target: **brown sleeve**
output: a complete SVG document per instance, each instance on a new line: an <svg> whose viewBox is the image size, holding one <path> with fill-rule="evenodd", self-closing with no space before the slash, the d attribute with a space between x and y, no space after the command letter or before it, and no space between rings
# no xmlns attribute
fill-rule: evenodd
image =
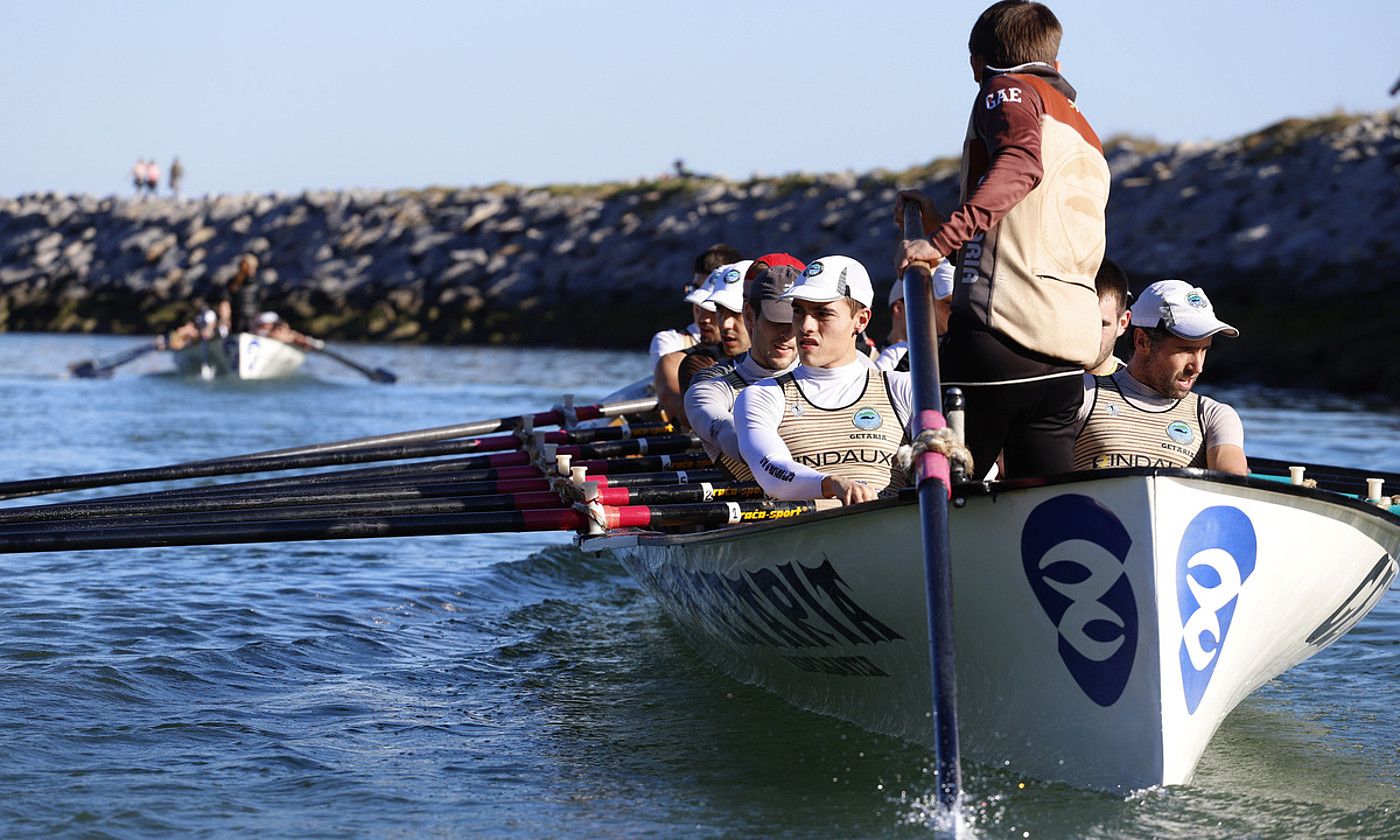
<svg viewBox="0 0 1400 840"><path fill-rule="evenodd" d="M976 137L967 150L972 176L983 173L961 206L930 235L931 243L945 257L951 255L964 243L991 228L1039 184L1043 174L1041 158L1042 120L1045 110L1044 102L1034 86L1015 76L994 76L983 85L973 112L973 131Z"/></svg>

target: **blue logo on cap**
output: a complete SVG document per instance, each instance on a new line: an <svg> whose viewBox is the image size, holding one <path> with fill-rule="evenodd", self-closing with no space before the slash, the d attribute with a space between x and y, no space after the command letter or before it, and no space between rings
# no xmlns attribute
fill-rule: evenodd
<svg viewBox="0 0 1400 840"><path fill-rule="evenodd" d="M1248 516L1235 507L1217 506L1202 510L1186 528L1178 551L1177 582L1179 609L1183 624L1179 657L1187 710L1194 715L1209 684L1227 638L1243 584L1255 568L1257 549L1256 533Z"/></svg>
<svg viewBox="0 0 1400 840"><path fill-rule="evenodd" d="M1020 538L1024 572L1039 604L1058 632L1058 652L1071 676L1088 697L1103 708L1113 706L1122 695L1132 671L1138 640L1139 616L1132 586L1123 567L1133 540L1119 518L1095 499L1084 495L1066 494L1047 500L1036 507L1027 518ZM1046 558L1060 546L1065 546L1047 563Z"/></svg>
<svg viewBox="0 0 1400 840"><path fill-rule="evenodd" d="M808 265L803 274L808 277L812 277L820 273L824 268L819 260Z"/></svg>
<svg viewBox="0 0 1400 840"><path fill-rule="evenodd" d="M1208 305L1208 303L1200 293L1192 292L1186 295L1186 299L1187 303L1196 308L1205 309Z"/></svg>
<svg viewBox="0 0 1400 840"><path fill-rule="evenodd" d="M740 280L742 276L740 272L736 269L731 269L725 274L724 281L727 285L732 284Z"/></svg>

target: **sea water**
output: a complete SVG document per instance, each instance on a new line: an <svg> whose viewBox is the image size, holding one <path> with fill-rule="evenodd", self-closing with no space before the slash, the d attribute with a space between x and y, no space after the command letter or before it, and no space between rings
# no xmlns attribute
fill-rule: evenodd
<svg viewBox="0 0 1400 840"><path fill-rule="evenodd" d="M662 612L615 564L576 551L564 535L502 535L0 555L0 836L525 837L662 836L929 837L930 756L924 749L791 707L763 690L736 683L697 658ZM399 374L397 386L377 386L328 359L314 357L296 379L267 383L207 382L168 375L170 360L150 355L99 381L66 378L67 362L126 349L137 339L0 334L0 480L167 463L544 410L570 391L585 405L646 371L644 354L566 350L349 346L346 353ZM1191 785L1116 796L1038 782L1007 768L965 765L968 819L978 837L1400 837L1400 596L1393 588L1367 619L1335 645L1253 693L1223 724ZM1327 395L1208 387L1241 410L1251 454L1400 472L1400 422L1394 409Z"/></svg>

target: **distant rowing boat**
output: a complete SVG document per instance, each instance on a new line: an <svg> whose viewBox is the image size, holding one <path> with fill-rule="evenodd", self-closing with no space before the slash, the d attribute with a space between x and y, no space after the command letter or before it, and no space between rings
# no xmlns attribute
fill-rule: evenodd
<svg viewBox="0 0 1400 840"><path fill-rule="evenodd" d="M1376 605L1397 573L1400 515L1335 493L1192 470L1136 469L958 488L951 524L961 739L969 756L1036 777L1115 791L1189 782L1206 745L1227 714L1255 688L1334 642ZM795 705L912 741L931 743L927 625L917 503L908 492L899 499L696 534L615 533L583 540L584 549L611 552L663 606L702 655L735 678L767 688Z"/></svg>
<svg viewBox="0 0 1400 840"><path fill-rule="evenodd" d="M245 380L256 380L282 378L296 373L305 362L306 352L295 346L264 336L259 336L244 332L224 339L205 342L197 341L173 353L178 373L212 379L217 376L231 376Z"/></svg>

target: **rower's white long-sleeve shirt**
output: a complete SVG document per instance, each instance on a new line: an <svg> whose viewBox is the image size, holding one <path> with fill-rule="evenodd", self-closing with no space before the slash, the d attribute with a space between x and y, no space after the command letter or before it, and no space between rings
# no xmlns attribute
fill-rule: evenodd
<svg viewBox="0 0 1400 840"><path fill-rule="evenodd" d="M687 419L708 455L715 460L722 453L736 460L742 460L734 425L734 405L739 392L721 376L702 379L707 373L703 370L687 390L684 402ZM796 367L796 362L784 369L775 371L759 365L747 352L739 359L734 369L748 385L786 373Z"/></svg>
<svg viewBox="0 0 1400 840"><path fill-rule="evenodd" d="M908 343L904 340L888 346L882 351L874 362L876 369L884 371L893 371L908 352Z"/></svg>
<svg viewBox="0 0 1400 840"><path fill-rule="evenodd" d="M778 426L791 406L786 405L781 385L774 379L765 379L749 386L740 393L734 407L734 425L740 453L767 494L777 499L798 500L823 498L821 486L826 474L796 461L778 431ZM834 368L816 368L800 365L792 373L805 400L820 408L834 410L855 403L864 392L871 365L867 358L858 358L854 363ZM893 406L913 436L912 387L908 373L891 372L886 374ZM877 387L878 379L870 386Z"/></svg>

